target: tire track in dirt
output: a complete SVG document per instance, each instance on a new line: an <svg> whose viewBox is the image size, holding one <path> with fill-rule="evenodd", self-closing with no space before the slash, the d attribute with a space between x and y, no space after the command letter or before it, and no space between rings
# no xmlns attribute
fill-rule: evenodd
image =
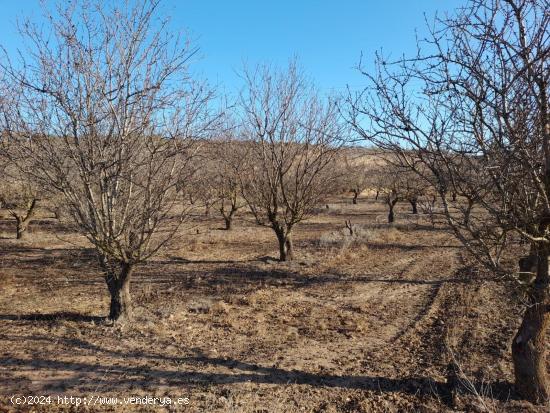
<svg viewBox="0 0 550 413"><path fill-rule="evenodd" d="M455 280L445 280L445 277L452 277L451 273L446 274L439 274L442 279L433 280L431 286L431 291L428 292L427 297L420 310L414 320L414 322L405 327L392 341L397 341L402 338L406 338L409 334L414 334L422 325L426 319L430 319L438 312L441 298L441 291L443 286L447 283L457 281ZM434 261L438 261L441 257L432 255L427 259L417 263L416 267L408 275L415 275L418 281L418 275L426 272L428 268L434 268L426 264L434 264ZM450 270L456 268L457 254L455 253L449 266ZM430 261L429 263L425 261Z"/></svg>
<svg viewBox="0 0 550 413"><path fill-rule="evenodd" d="M422 266L417 255L407 252L405 256L392 260L386 267L388 271L382 276L372 273L367 275L342 277L329 277L331 281L310 285L306 288L287 290L276 299L279 303L273 306L280 309L281 315L271 320L269 324L283 331L305 325L310 326L303 331L298 331L297 345L292 347L293 361L283 354L281 365L293 364L293 366L308 369L320 366L330 370L356 374L358 364L376 350L383 351L399 332L404 319L411 319L424 300L425 285L410 284L405 280L408 269ZM407 305L399 304L407 294L414 294L415 300L407 300ZM346 354L341 353L342 348L347 348ZM399 311L391 310L392 306Z"/></svg>
<svg viewBox="0 0 550 413"><path fill-rule="evenodd" d="M422 341L418 339L429 329L441 305L441 289L449 280L456 263L456 254L444 257L437 251L431 251L409 252L406 256L392 262L385 275L365 283L358 283L349 294L353 296L352 302L365 301L363 308L368 326L365 338L364 365L369 371L385 372L389 369L393 370L391 374L402 375L406 372L416 372L413 354L419 354L414 347L421 345ZM414 361L408 364L411 368L403 368L403 358Z"/></svg>
<svg viewBox="0 0 550 413"><path fill-rule="evenodd" d="M454 263L450 263L448 258L442 258L437 251L427 250L418 251L414 250L400 251L397 260L393 254L385 254L382 264L377 267L385 271L375 271L364 274L339 278L335 276L334 280L321 286L293 292L292 301L296 302L300 300L306 305L323 303L316 314L318 318L331 318L321 314L339 314L338 318L342 324L351 323L356 331L348 332L347 327L339 328L340 335L331 335L331 339L326 343L326 337L314 343L308 340L307 347L316 348L314 359L321 360L338 369L343 368L347 371L357 373L357 358L367 373L396 376L403 373L401 360L411 351L407 341L412 337L420 335L429 319L437 312L440 289ZM345 346L350 351L342 358L340 349ZM312 360L310 349L303 354Z"/></svg>
<svg viewBox="0 0 550 413"><path fill-rule="evenodd" d="M447 279L443 278L439 284L430 303L426 307L424 313L415 324L396 340L396 344L404 349L401 355L404 374L424 376L443 379L446 374L446 367L448 360L447 346L449 328L453 325L457 315L462 309L463 293L470 288L465 286L468 281L461 253L457 251L454 255L452 265L449 265L446 274Z"/></svg>
<svg viewBox="0 0 550 413"><path fill-rule="evenodd" d="M420 316L426 312L425 308L431 304L439 286L420 282L411 275L419 272L426 264L425 258L415 254L395 262L394 266L403 268L396 272L397 277L385 277L387 280L380 280L374 299L369 300L369 305L372 313L378 313L377 321L382 324L384 331L380 331L388 344L394 341L400 336L411 326L406 320L416 313L412 320L416 320Z"/></svg>

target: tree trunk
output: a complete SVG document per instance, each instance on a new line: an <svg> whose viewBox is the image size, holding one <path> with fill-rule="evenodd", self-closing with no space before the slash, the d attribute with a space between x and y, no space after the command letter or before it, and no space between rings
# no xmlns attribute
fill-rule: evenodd
<svg viewBox="0 0 550 413"><path fill-rule="evenodd" d="M225 226L225 230L231 230L232 226L232 219L229 217L224 217Z"/></svg>
<svg viewBox="0 0 550 413"><path fill-rule="evenodd" d="M358 191L353 191L352 190L353 194L352 204L357 204L357 200L359 195Z"/></svg>
<svg viewBox="0 0 550 413"><path fill-rule="evenodd" d="M550 320L550 284L548 268L548 252L538 252L537 273L529 299L529 304L524 314L521 325L512 343L512 356L514 365L515 383L516 389L523 398L535 404L546 404L550 399L546 369L546 353L545 340Z"/></svg>
<svg viewBox="0 0 550 413"><path fill-rule="evenodd" d="M417 200L416 199L412 199L409 201L412 207L412 214L418 214L417 204Z"/></svg>
<svg viewBox="0 0 550 413"><path fill-rule="evenodd" d="M111 299L110 304L109 319L110 319L116 322L131 321L133 315L130 291L130 281L133 270L133 265L128 263L120 263L120 270L118 274L113 271L109 271L105 278L110 294Z"/></svg>
<svg viewBox="0 0 550 413"><path fill-rule="evenodd" d="M470 217L474 203L474 201L470 198L468 198L468 205L465 211L464 210L463 224L464 226L468 226L469 225Z"/></svg>
<svg viewBox="0 0 550 413"><path fill-rule="evenodd" d="M286 250L286 259L287 261L291 261L294 260L294 252L292 240L290 234L288 234L286 240L285 244Z"/></svg>
<svg viewBox="0 0 550 413"><path fill-rule="evenodd" d="M22 239L26 237L26 233L27 225L24 224L22 218L18 216L16 218L16 239Z"/></svg>
<svg viewBox="0 0 550 413"><path fill-rule="evenodd" d="M387 203L389 207L388 219L388 223L393 223L394 221L394 208L398 200L396 199L392 199L394 200L387 200Z"/></svg>
<svg viewBox="0 0 550 413"><path fill-rule="evenodd" d="M36 199L33 199L28 205L27 209L24 216L23 215L19 215L14 212L13 214L16 220L16 239L23 239L26 235L26 231L30 222L34 215L36 206Z"/></svg>
<svg viewBox="0 0 550 413"><path fill-rule="evenodd" d="M222 206L220 209L220 211L224 219L225 226L224 230L231 230L232 226L232 219L236 211L236 207L232 206L229 212L225 214L225 209L222 204Z"/></svg>
<svg viewBox="0 0 550 413"><path fill-rule="evenodd" d="M294 258L293 244L291 239L290 232L287 232L279 230L275 230L278 239L280 256L279 260L282 262L287 261L292 261Z"/></svg>

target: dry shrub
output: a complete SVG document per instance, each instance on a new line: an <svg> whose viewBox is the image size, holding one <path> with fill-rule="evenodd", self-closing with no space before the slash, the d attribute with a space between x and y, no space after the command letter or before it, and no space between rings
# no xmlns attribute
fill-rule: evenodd
<svg viewBox="0 0 550 413"><path fill-rule="evenodd" d="M353 225L353 234L350 234L347 229L343 229L322 233L318 241L318 247L323 248L346 249L355 245L363 245L372 240L372 232L360 225Z"/></svg>
<svg viewBox="0 0 550 413"><path fill-rule="evenodd" d="M229 295L225 297L224 297L223 301L227 303L232 305L243 306L250 306L248 305L254 306L256 302L256 298L252 295L239 294L237 295Z"/></svg>
<svg viewBox="0 0 550 413"><path fill-rule="evenodd" d="M345 214L343 206L339 204L329 204L329 208L327 209L325 206L325 212L329 214L328 215L333 215L339 216Z"/></svg>
<svg viewBox="0 0 550 413"><path fill-rule="evenodd" d="M375 241L379 243L394 243L399 241L403 239L404 234L402 230L393 225L389 226L387 224L383 226L378 226L375 230L371 231L372 233L371 241Z"/></svg>
<svg viewBox="0 0 550 413"><path fill-rule="evenodd" d="M210 306L210 313L215 316L224 316L228 314L229 314L230 308L228 304L227 304L223 301L220 300L215 302Z"/></svg>
<svg viewBox="0 0 550 413"><path fill-rule="evenodd" d="M154 288L152 284L145 284L135 295L134 302L138 303L143 304L158 302L160 295L158 288Z"/></svg>
<svg viewBox="0 0 550 413"><path fill-rule="evenodd" d="M210 312L214 304L213 300L204 298L205 299L198 299L192 300L187 304L187 308L189 312L194 313L199 313L206 314Z"/></svg>

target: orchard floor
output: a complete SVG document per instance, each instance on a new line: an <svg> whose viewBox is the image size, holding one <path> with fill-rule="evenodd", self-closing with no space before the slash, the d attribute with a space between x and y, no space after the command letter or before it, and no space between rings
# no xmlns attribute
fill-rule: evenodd
<svg viewBox="0 0 550 413"><path fill-rule="evenodd" d="M385 205L361 198L359 206L339 199L295 229L296 260L291 263L277 263L277 246L271 230L255 226L247 214L237 215L232 231L223 231L220 219L195 216L195 227L188 229L168 251L137 269L131 286L136 316L133 323L113 326L103 320L108 308L107 290L88 243L44 214L31 225L27 240L13 240L13 224L6 215L0 223L0 411L48 411L303 412L436 412L451 411L544 412L516 398L512 388L510 344L521 315L520 301L510 284L477 270L442 223L432 224L426 217L409 215L407 205L400 203L395 225L385 224ZM12 395L52 396L51 404L14 407L9 400ZM453 399L447 380L447 367L452 357L460 367L459 382ZM160 398L156 405L124 404L130 396ZM57 396L80 397L82 405L58 404ZM350 219L356 230L355 237L344 236L344 219ZM118 397L116 405L101 404L98 398ZM188 397L189 404L176 405L177 399ZM169 398L174 403L159 408Z"/></svg>

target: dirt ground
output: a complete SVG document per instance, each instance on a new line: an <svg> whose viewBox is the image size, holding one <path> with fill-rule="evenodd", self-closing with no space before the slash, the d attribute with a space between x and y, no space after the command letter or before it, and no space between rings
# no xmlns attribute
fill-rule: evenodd
<svg viewBox="0 0 550 413"><path fill-rule="evenodd" d="M197 224L162 255L137 269L131 288L137 318L132 324L113 326L103 320L108 308L108 292L88 243L44 214L32 224L28 240L13 240L14 223L5 217L0 223L0 411L41 411L308 412L437 412L452 411L545 412L517 399L512 388L510 344L521 315L520 298L510 284L478 270L442 223L431 224L426 217L409 215L407 204L400 205L395 225L385 224L386 213L383 205L363 198L357 206L346 200L337 200L295 230L296 262L278 263L276 238L269 229L257 227L246 213L236 217L233 231L223 231L221 219L196 217ZM52 396L52 403L13 406L10 396ZM122 402L130 396L158 398L156 406ZM450 360L459 366L457 386L447 383ZM80 397L82 405L59 404L56 396ZM344 220L349 218L355 226L355 236L344 235ZM177 398L188 398L188 404L174 404Z"/></svg>

